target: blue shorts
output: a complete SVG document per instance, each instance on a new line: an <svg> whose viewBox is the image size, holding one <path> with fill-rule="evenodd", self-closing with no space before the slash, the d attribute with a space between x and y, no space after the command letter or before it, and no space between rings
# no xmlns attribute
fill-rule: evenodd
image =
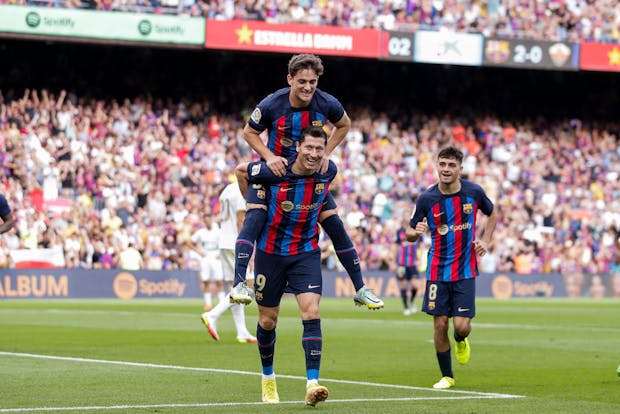
<svg viewBox="0 0 620 414"><path fill-rule="evenodd" d="M397 270L396 275L397 280L401 281L404 280L411 281L414 277L418 277L418 271L416 267L414 266L399 266Z"/></svg>
<svg viewBox="0 0 620 414"><path fill-rule="evenodd" d="M268 205L267 194L266 188L260 184L251 184L248 186L248 190L246 198L246 202L249 204L257 204L266 206ZM322 211L327 211L336 209L337 205L334 198L329 191L322 205Z"/></svg>
<svg viewBox="0 0 620 414"><path fill-rule="evenodd" d="M267 307L277 307L286 288L287 293L297 294L309 292L322 294L322 276L320 262L320 250L313 251L291 256L280 256L266 253L257 249L255 253L255 273L254 288L257 304Z"/></svg>
<svg viewBox="0 0 620 414"><path fill-rule="evenodd" d="M422 310L428 314L446 316L450 317L457 316L472 318L475 316L475 278L470 278L453 282L433 281L427 280Z"/></svg>

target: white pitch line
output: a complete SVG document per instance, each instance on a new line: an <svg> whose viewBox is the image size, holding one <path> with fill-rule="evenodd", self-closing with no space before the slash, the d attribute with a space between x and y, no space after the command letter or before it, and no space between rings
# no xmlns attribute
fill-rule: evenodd
<svg viewBox="0 0 620 414"><path fill-rule="evenodd" d="M179 408L218 407L252 406L265 405L263 402L222 402L220 403L173 404L141 405L126 405L104 406L44 407L22 408L14 408L0 409L0 413L35 412L58 411L104 410L137 409ZM505 398L507 397L487 396L473 396L422 397L401 397L387 398L365 399L334 399L326 401L322 404L368 402L416 401L439 400L490 399ZM305 401L280 401L280 404L291 404L304 405ZM511 398L517 398L520 396L514 396Z"/></svg>
<svg viewBox="0 0 620 414"><path fill-rule="evenodd" d="M321 379L321 382L327 382L358 385L399 389L429 391L453 394L466 394L461 396L384 398L372 399L354 399L330 400L331 403L340 402L404 401L428 400L443 399L487 399L510 398L521 398L525 396L516 395L457 390L439 390L430 388L391 384L333 379ZM85 358L8 352L0 351L0 355L15 357L70 361L138 367L221 373L260 376L261 373L235 370L170 365L94 359ZM255 405L264 404L257 402L228 402L224 403L182 404L103 406L81 407L47 407L25 408L0 408L0 413L17 412L52 411L101 410L151 408L200 407ZM306 380L306 377L287 375L278 375L279 378ZM301 401L284 401L280 403L297 404Z"/></svg>

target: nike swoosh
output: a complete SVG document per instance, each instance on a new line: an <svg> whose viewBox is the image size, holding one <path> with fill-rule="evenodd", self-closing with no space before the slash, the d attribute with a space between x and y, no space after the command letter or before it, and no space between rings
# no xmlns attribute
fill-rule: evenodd
<svg viewBox="0 0 620 414"><path fill-rule="evenodd" d="M470 310L469 308L464 308L458 307L458 312L466 312Z"/></svg>
<svg viewBox="0 0 620 414"><path fill-rule="evenodd" d="M282 126L278 125L277 128L279 130L285 130L290 128L290 126Z"/></svg>
<svg viewBox="0 0 620 414"><path fill-rule="evenodd" d="M313 285L309 284L308 287L308 289L313 289L318 288L321 286L319 285Z"/></svg>
<svg viewBox="0 0 620 414"><path fill-rule="evenodd" d="M439 217L445 213L443 212L439 212L441 213L434 214L432 215L436 218L437 217Z"/></svg>
<svg viewBox="0 0 620 414"><path fill-rule="evenodd" d="M285 192L292 190L294 189L290 187L286 188L282 187L284 188L280 188L280 191Z"/></svg>

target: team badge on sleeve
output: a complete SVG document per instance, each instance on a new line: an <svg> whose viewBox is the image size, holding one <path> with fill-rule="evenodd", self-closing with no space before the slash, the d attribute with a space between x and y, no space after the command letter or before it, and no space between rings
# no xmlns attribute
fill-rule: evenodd
<svg viewBox="0 0 620 414"><path fill-rule="evenodd" d="M258 124L260 122L262 115L260 110L257 106L253 111L250 117L251 120Z"/></svg>
<svg viewBox="0 0 620 414"><path fill-rule="evenodd" d="M250 175L254 176L258 175L260 173L261 165L262 164L256 164L252 166Z"/></svg>

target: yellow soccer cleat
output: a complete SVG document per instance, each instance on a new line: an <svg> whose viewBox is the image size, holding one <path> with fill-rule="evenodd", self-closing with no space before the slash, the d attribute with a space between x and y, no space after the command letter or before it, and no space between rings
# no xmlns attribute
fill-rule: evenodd
<svg viewBox="0 0 620 414"><path fill-rule="evenodd" d="M447 389L451 388L455 386L455 382L454 378L446 376L444 377L443 377L436 383L433 386L434 389Z"/></svg>
<svg viewBox="0 0 620 414"><path fill-rule="evenodd" d="M318 384L311 384L307 386L305 401L306 405L309 405L313 407L320 402L324 401L328 398L329 392L327 388Z"/></svg>
<svg viewBox="0 0 620 414"><path fill-rule="evenodd" d="M267 403L279 403L280 401L277 389L276 380L274 379L263 379L261 384L262 392L262 402Z"/></svg>
<svg viewBox="0 0 620 414"><path fill-rule="evenodd" d="M470 352L471 352L469 343L467 337L462 341L455 341L456 349L456 358L458 363L464 365L468 363L470 358Z"/></svg>

